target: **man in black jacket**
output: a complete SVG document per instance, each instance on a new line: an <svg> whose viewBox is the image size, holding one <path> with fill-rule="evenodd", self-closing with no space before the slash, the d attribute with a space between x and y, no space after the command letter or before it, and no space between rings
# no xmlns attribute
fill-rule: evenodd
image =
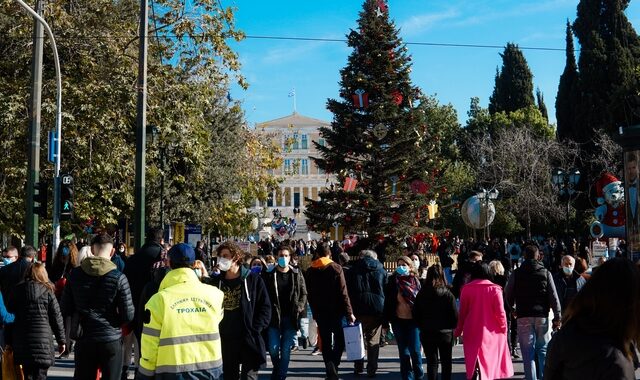
<svg viewBox="0 0 640 380"><path fill-rule="evenodd" d="M122 349L122 326L133 320L134 310L129 285L126 277L118 271L110 259L113 249L113 241L108 234L96 235L91 244L91 250L94 255L83 260L80 267L73 270L63 292L62 303L63 315L68 316L76 315L81 331L73 325L77 337L74 379L82 380L95 378L98 368L102 369L102 380L120 380L123 360Z"/></svg>
<svg viewBox="0 0 640 380"><path fill-rule="evenodd" d="M575 260L572 256L566 255L562 259L562 270L554 276L554 280L562 310L566 310L569 304L587 281L573 269L575 269Z"/></svg>
<svg viewBox="0 0 640 380"><path fill-rule="evenodd" d="M24 275L26 271L33 262L37 253L34 247L28 245L21 248L19 259L18 260L2 267L0 270L0 289L6 305L15 286L24 279Z"/></svg>
<svg viewBox="0 0 640 380"><path fill-rule="evenodd" d="M131 290L131 294L134 304L138 304L143 290L147 283L151 282L153 278L152 270L153 264L160 260L164 248L163 243L164 243L163 236L164 231L160 228L153 228L148 231L147 238L147 242L133 255L128 259L125 266L124 273L127 278ZM140 342L142 331L142 319L139 308L136 308L135 313L134 320L138 322L133 326L133 330L138 342Z"/></svg>
<svg viewBox="0 0 640 380"><path fill-rule="evenodd" d="M352 307L357 320L362 324L364 338L367 351L367 373L368 377L374 377L377 371L384 306L384 291L386 283L387 274L382 265L377 259L377 253L371 250L362 250L359 255L359 259L353 262L349 270L345 272L347 287ZM364 371L364 359L354 361L354 373L359 374Z"/></svg>
<svg viewBox="0 0 640 380"><path fill-rule="evenodd" d="M553 325L554 331L560 327L561 315L561 308L553 279L549 271L545 269L541 262L538 248L533 245L527 245L524 250L524 261L521 266L513 271L507 283L505 293L506 300L511 307L515 306L517 322L518 337L524 366L525 380L532 380L541 379L545 363L547 345L550 339L549 328L549 313L551 308L554 314Z"/></svg>

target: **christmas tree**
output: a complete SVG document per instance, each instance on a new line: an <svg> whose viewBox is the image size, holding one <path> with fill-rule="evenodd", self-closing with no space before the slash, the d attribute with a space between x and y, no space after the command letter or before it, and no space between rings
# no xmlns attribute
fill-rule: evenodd
<svg viewBox="0 0 640 380"><path fill-rule="evenodd" d="M385 236L400 237L426 231L430 206L433 218L434 209L432 201L437 201L447 190L438 184L446 160L440 156L444 141L450 141L450 136L439 128L441 119L430 125L430 114L444 114L432 111L438 107L433 98L426 97L410 82L411 60L394 24L389 17L388 4L382 0L365 0L358 22L359 30L348 33L348 46L353 48L346 66L341 70L340 99L328 99L328 108L334 115L331 126L320 129L326 145L315 144L322 157L312 158L323 171L337 175L337 183L319 194L320 201L309 200L305 212L310 230L327 232L334 222L345 228L345 233L366 233L371 239ZM457 121L445 121L457 127Z"/></svg>

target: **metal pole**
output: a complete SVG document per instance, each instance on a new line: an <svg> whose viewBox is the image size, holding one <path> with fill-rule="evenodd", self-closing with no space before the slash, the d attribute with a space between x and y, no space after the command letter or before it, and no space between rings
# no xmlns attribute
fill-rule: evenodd
<svg viewBox="0 0 640 380"><path fill-rule="evenodd" d="M569 235L569 222L570 204L570 195L567 201L566 214L566 224L565 231L567 238Z"/></svg>
<svg viewBox="0 0 640 380"><path fill-rule="evenodd" d="M147 0L140 0L139 52L137 92L136 148L135 171L134 228L134 246L137 251L144 244L145 229L145 190L146 154L145 150L146 144L146 98L147 76L147 45L148 23L148 4Z"/></svg>
<svg viewBox="0 0 640 380"><path fill-rule="evenodd" d="M17 0L20 5L29 13L34 17L36 24L40 30L40 35L42 35L42 28L46 31L52 46L56 76L56 85L57 89L56 96L56 142L54 184L53 219L53 239L52 244L54 253L56 251L60 240L59 212L60 190L60 176L61 154L62 128L61 129L62 117L62 96L61 73L57 48L54 36L51 29L47 23L40 15L42 12L42 5L40 0L36 6L39 8L37 12L32 9L25 3L21 0ZM36 133L37 137L37 163L39 172L39 115L40 113L38 108L38 120ZM39 38L40 50L40 83L42 72L42 50L43 38ZM37 244L37 229L34 230ZM33 202L30 202L32 213L33 211Z"/></svg>
<svg viewBox="0 0 640 380"><path fill-rule="evenodd" d="M32 55L31 98L31 104L29 116L29 122L30 126L29 139L30 143L28 161L27 185L25 223L25 235L27 244L37 247L38 241L38 215L34 213L34 201L35 191L34 184L39 181L40 167L40 133L41 111L42 77L43 47L43 42L44 36L42 24L36 19L34 19L34 25ZM43 13L43 0L36 0L36 10L38 15ZM30 8L20 1L20 4L24 7Z"/></svg>
<svg viewBox="0 0 640 380"><path fill-rule="evenodd" d="M160 151L161 167L162 169L161 182L160 209L160 225L164 232L164 197L165 167L165 149L163 146Z"/></svg>

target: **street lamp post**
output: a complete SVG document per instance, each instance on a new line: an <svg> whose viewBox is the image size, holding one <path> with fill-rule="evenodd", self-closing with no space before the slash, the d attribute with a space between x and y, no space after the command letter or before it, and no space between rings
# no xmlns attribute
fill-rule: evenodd
<svg viewBox="0 0 640 380"><path fill-rule="evenodd" d="M554 168L552 171L552 183L559 195L560 201L566 201L566 208L565 231L567 237L569 234L569 225L570 203L577 193L576 187L580 179L581 172L578 169L574 168L567 170L560 168Z"/></svg>
<svg viewBox="0 0 640 380"><path fill-rule="evenodd" d="M487 241L490 240L489 217L489 207L490 201L496 200L499 195L499 191L495 187L490 190L486 190L485 188L481 188L477 195L478 199L482 201L484 205L483 209L485 214L485 238Z"/></svg>

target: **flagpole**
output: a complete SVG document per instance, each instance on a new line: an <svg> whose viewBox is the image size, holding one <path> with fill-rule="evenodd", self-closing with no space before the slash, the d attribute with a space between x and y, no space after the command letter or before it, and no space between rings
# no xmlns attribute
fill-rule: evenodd
<svg viewBox="0 0 640 380"><path fill-rule="evenodd" d="M293 90L293 110L295 114L297 112L296 101L296 95L297 97L296 92L294 87Z"/></svg>

